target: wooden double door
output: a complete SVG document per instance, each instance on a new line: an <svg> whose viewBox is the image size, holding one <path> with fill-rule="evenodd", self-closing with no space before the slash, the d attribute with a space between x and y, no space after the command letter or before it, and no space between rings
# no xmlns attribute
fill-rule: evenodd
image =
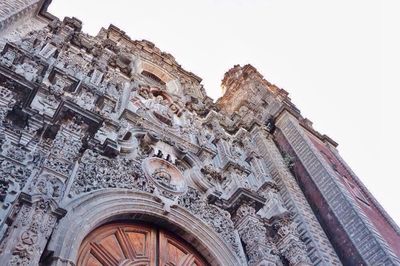
<svg viewBox="0 0 400 266"><path fill-rule="evenodd" d="M102 226L91 232L84 240L80 248L78 257L77 266L203 266L208 265L202 258L190 245L165 231L151 226L125 223L114 223Z"/></svg>

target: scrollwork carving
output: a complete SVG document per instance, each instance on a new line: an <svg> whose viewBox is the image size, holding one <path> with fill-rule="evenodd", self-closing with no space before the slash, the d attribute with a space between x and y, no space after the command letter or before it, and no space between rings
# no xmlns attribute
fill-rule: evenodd
<svg viewBox="0 0 400 266"><path fill-rule="evenodd" d="M193 188L189 187L185 195L180 196L178 200L179 205L185 208L200 219L205 222L213 228L217 233L221 235L223 239L229 243L237 254L241 254L239 248L240 244L238 241L235 231L233 223L230 218L230 214L226 211L221 209L217 206L211 205L205 202L200 193L200 192Z"/></svg>
<svg viewBox="0 0 400 266"><path fill-rule="evenodd" d="M105 188L117 188L136 189L138 190L152 193L154 190L154 186L148 183L145 177L140 164L138 162L131 159L121 158L110 159L91 150L87 150L83 155L79 166L78 171L72 186L70 196Z"/></svg>

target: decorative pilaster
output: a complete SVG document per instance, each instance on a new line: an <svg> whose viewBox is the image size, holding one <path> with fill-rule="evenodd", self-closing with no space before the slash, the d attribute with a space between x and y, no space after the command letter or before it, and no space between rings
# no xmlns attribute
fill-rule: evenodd
<svg viewBox="0 0 400 266"><path fill-rule="evenodd" d="M278 265L280 264L279 257L275 255L275 248L271 242L267 238L267 234L266 229L262 223L257 216L254 208L248 205L241 205L237 210L234 219L235 226L239 233L240 237L244 243L246 252L249 258L249 266L259 266Z"/></svg>
<svg viewBox="0 0 400 266"><path fill-rule="evenodd" d="M290 215L286 215L281 218L277 219L273 226L276 232L274 237L274 241L280 253L289 261L290 265L299 266L312 265L310 260L307 255L307 250L305 244L301 241L298 233L296 223L288 216Z"/></svg>
<svg viewBox="0 0 400 266"><path fill-rule="evenodd" d="M299 231L304 238L309 240L306 242L308 254L313 264L341 265L340 261L322 228L314 214L301 189L285 164L283 159L276 145L273 140L271 135L266 128L257 127L251 132L259 153L267 167L272 178L281 192L283 202L286 208L297 214L294 219L299 226Z"/></svg>
<svg viewBox="0 0 400 266"><path fill-rule="evenodd" d="M0 86L0 143L5 140L4 139L4 127L3 123L8 113L12 108L12 107L15 103L14 95L12 91L3 86Z"/></svg>
<svg viewBox="0 0 400 266"><path fill-rule="evenodd" d="M65 215L66 211L58 207L56 201L44 194L36 195L32 197L24 193L19 196L19 201L16 207L15 214L14 226L9 228L6 237L6 241L3 241L0 247L0 265L19 265L23 266L34 265L39 265L39 261L42 253L53 230L58 220Z"/></svg>
<svg viewBox="0 0 400 266"><path fill-rule="evenodd" d="M52 171L54 171L65 181L72 173L75 161L78 157L82 142L81 138L83 137L83 123L74 118L74 119L62 125L53 142L53 145L49 155L44 163L44 167Z"/></svg>

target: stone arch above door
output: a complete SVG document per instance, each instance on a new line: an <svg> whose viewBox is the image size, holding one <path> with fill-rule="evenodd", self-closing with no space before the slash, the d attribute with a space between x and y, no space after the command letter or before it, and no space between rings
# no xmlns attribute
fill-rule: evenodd
<svg viewBox="0 0 400 266"><path fill-rule="evenodd" d="M78 257L79 248L85 237L96 228L108 223L119 221L142 221L147 222L167 228L172 233L177 235L187 242L191 244L207 262L212 265L244 265L238 254L233 251L231 246L215 231L184 208L177 206L171 209L170 213L166 214L162 204L155 199L152 195L146 193L124 189L105 189L92 192L70 201L64 207L68 212L66 216L60 220L59 224L51 238L47 249L52 255L52 265L76 265Z"/></svg>

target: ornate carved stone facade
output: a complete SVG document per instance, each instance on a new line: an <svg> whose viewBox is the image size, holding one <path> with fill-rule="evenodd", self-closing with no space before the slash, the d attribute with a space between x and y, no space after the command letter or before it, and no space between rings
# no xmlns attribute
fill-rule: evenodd
<svg viewBox="0 0 400 266"><path fill-rule="evenodd" d="M284 90L268 82L251 65L235 66L225 74L222 84L224 95L215 103L207 96L198 76L183 69L170 54L160 51L152 42L132 40L122 31L114 26L101 30L96 37L81 32L81 22L73 17L60 20L45 11L50 1L4 1L0 6L0 166L0 265L76 265L82 240L91 232L107 223L118 221L130 222L139 221L154 224L172 232L192 245L207 263L216 265L400 265L400 231L337 153L335 142L314 130L310 122L302 117ZM125 259L119 263L115 258L109 260L118 265L136 265L134 261Z"/></svg>

